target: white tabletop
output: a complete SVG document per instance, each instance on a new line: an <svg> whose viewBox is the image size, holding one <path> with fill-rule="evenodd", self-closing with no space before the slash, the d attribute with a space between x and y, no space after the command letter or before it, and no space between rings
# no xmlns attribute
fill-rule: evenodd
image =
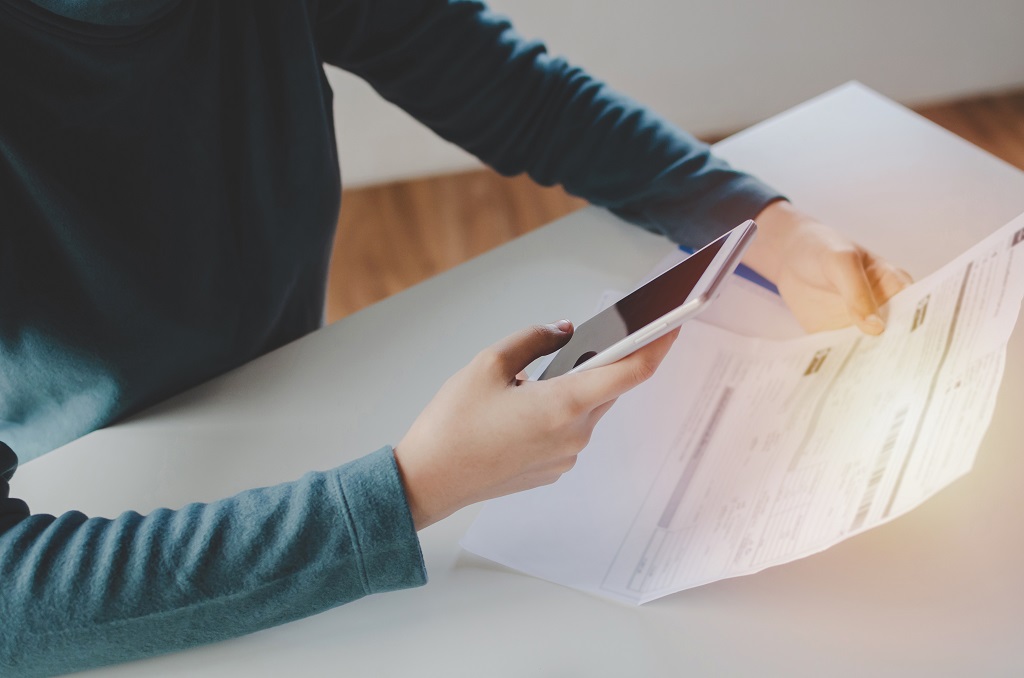
<svg viewBox="0 0 1024 678"><path fill-rule="evenodd" d="M443 675L447 676L912 675L1010 675L1024 667L1024 542L1019 531L1024 509L1021 407L1024 402L1024 330L1018 327L1011 340L999 404L974 471L911 514L803 561L681 593L635 609L513 572L460 551L457 542L477 511L472 507L420 533L431 583L424 588L374 596L299 622L204 648L96 672L111 676ZM156 407L126 423L99 431L22 467L13 488L37 512L79 511L108 516L222 497L246 488L293 479L311 469L332 467L398 439L444 379L490 342L529 323L587 316L604 288L627 289L671 248L671 244L590 208L534 232ZM716 150L736 165L761 176L808 210L918 275L928 273L1024 210L1024 174L858 85L849 84L719 144Z"/></svg>

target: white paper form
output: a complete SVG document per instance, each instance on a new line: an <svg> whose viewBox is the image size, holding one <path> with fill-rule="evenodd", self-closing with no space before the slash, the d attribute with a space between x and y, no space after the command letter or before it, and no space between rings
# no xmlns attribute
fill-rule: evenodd
<svg viewBox="0 0 1024 678"><path fill-rule="evenodd" d="M545 579L637 604L721 578L746 574L809 555L908 511L970 469L992 414L1003 369L1006 344L1017 318L1024 289L1024 214L945 267L901 293L889 303L887 331L879 338L867 337L854 328L781 341L743 337L698 321L687 323L658 373L647 384L624 396L599 425L575 469L554 485L488 502L461 544L471 552Z"/></svg>

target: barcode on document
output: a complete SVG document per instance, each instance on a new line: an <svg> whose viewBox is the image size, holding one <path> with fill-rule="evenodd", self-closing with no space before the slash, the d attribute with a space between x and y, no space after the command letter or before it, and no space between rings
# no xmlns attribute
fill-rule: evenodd
<svg viewBox="0 0 1024 678"><path fill-rule="evenodd" d="M897 412L891 424L867 484L865 491L851 527L851 531L855 531L861 527L866 519L875 498L879 486L887 468L904 422L908 412L909 407L905 407Z"/></svg>

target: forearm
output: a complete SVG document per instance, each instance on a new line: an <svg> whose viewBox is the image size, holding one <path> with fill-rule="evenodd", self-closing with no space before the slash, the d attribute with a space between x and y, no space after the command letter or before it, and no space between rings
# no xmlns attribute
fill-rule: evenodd
<svg viewBox="0 0 1024 678"><path fill-rule="evenodd" d="M0 666L17 676L49 675L169 652L241 635L316 613L369 594L418 585L426 582L422 558L390 448L386 448L332 471L308 474L296 482L244 492L232 498L208 504L193 504L176 511L158 510L146 516L128 512L113 520L92 518L73 512L58 516L8 514L0 541L0 579L5 585L0 607Z"/></svg>
<svg viewBox="0 0 1024 678"><path fill-rule="evenodd" d="M504 174L528 173L541 184L561 183L570 192L607 207L624 218L689 245L701 245L759 211L779 194L712 155L707 146L642 106L618 94L577 67L547 54L543 44L522 40L507 21L487 11L481 3L420 0L415 2L335 0L323 4L334 10L323 14L320 27L324 58L365 78L382 94L446 138L473 153ZM358 19L362 30L358 36L343 32Z"/></svg>

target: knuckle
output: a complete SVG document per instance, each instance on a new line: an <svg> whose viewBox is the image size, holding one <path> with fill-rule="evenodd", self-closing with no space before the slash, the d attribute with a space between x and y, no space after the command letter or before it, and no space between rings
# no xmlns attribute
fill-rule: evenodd
<svg viewBox="0 0 1024 678"><path fill-rule="evenodd" d="M575 393L568 393L562 403L562 415L568 421L573 421L584 415L588 410L587 404Z"/></svg>
<svg viewBox="0 0 1024 678"><path fill-rule="evenodd" d="M639 384L645 382L653 376L656 370L657 364L651 359L645 358L636 362L632 368L632 376L635 384Z"/></svg>
<svg viewBox="0 0 1024 678"><path fill-rule="evenodd" d="M570 425L573 419L568 405L560 400L549 404L544 410L542 421L549 432L561 437Z"/></svg>
<svg viewBox="0 0 1024 678"><path fill-rule="evenodd" d="M555 394L555 400L550 406L551 413L559 423L561 425L565 425L583 415L587 410L586 405L575 390L562 386Z"/></svg>
<svg viewBox="0 0 1024 678"><path fill-rule="evenodd" d="M834 259L837 264L848 267L861 265L861 253L855 249L851 248L847 248L837 251L834 255Z"/></svg>
<svg viewBox="0 0 1024 678"><path fill-rule="evenodd" d="M591 431L588 427L587 429L574 431L566 438L562 452L567 455L574 456L580 452L589 444L591 437Z"/></svg>
<svg viewBox="0 0 1024 678"><path fill-rule="evenodd" d="M541 477L538 484L540 486L546 486L550 485L554 483L560 478L561 474L559 473L548 473Z"/></svg>
<svg viewBox="0 0 1024 678"><path fill-rule="evenodd" d="M489 347L482 350L474 357L473 362L478 368L490 371L500 367L502 360L502 354L496 347Z"/></svg>

